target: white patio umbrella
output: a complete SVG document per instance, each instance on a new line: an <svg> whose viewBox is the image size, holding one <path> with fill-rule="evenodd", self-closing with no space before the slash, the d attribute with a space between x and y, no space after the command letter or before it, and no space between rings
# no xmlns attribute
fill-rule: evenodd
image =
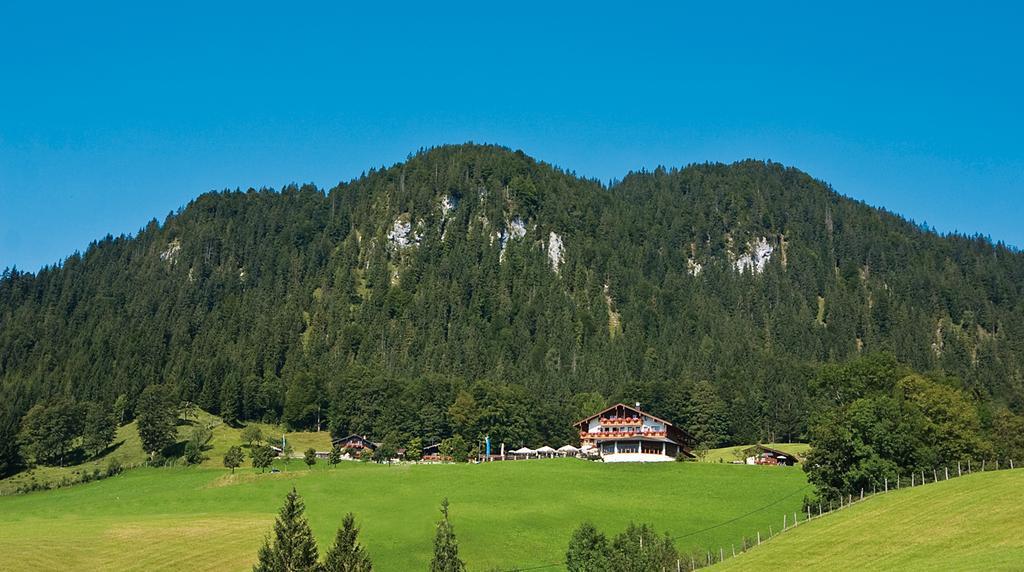
<svg viewBox="0 0 1024 572"><path fill-rule="evenodd" d="M558 452L553 448L545 445L537 449L537 454L549 455L549 456Z"/></svg>
<svg viewBox="0 0 1024 572"><path fill-rule="evenodd" d="M575 455L579 453L579 449L571 445L564 445L557 450L562 456L566 456Z"/></svg>
<svg viewBox="0 0 1024 572"><path fill-rule="evenodd" d="M519 449L512 451L513 454L518 455L527 455L536 454L537 451L524 446Z"/></svg>

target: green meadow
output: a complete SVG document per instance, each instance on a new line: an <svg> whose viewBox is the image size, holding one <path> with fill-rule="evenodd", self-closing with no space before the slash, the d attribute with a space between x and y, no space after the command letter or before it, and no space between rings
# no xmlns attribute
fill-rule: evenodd
<svg viewBox="0 0 1024 572"><path fill-rule="evenodd" d="M1020 501L1024 488L1024 470L1017 469L975 474L914 488L907 488L874 497L797 527L715 568L725 570L781 570L796 567L821 570L1024 570L1024 506Z"/></svg>
<svg viewBox="0 0 1024 572"><path fill-rule="evenodd" d="M647 522L677 538L677 547L685 552L731 545L777 524L783 513L797 510L809 489L801 468L761 467L706 463L606 464L568 458L469 465L382 465L348 462L333 468L318 464L311 470L293 460L282 472L261 474L246 468L235 473L210 467L144 468L92 483L55 490L0 498L0 551L6 563L25 569L210 570L249 569L287 491L294 486L306 501L308 518L322 550L329 546L345 512L353 512L362 528L361 538L379 570L425 569L431 556L433 532L441 499L447 496L461 552L470 570L516 567L526 568L548 564L558 571L572 529L587 519L612 536L632 521Z"/></svg>

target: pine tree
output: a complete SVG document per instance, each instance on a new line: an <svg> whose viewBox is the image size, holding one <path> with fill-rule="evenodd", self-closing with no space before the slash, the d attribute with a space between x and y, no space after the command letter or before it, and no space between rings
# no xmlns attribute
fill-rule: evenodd
<svg viewBox="0 0 1024 572"><path fill-rule="evenodd" d="M315 540L304 514L304 504L294 487L288 494L285 502L274 525L273 537L267 539L259 551L258 562L253 568L254 572L314 572L318 570L318 554Z"/></svg>
<svg viewBox="0 0 1024 572"><path fill-rule="evenodd" d="M337 532L335 543L329 550L322 568L322 572L370 572L372 568L372 563L362 546L358 544L357 540L359 529L355 526L354 517L350 512L344 518L342 527Z"/></svg>
<svg viewBox="0 0 1024 572"><path fill-rule="evenodd" d="M430 568L430 572L464 572L466 568L458 553L458 547L453 528L449 520L448 499L444 498L441 505L442 518L437 525L434 543L434 554Z"/></svg>
<svg viewBox="0 0 1024 572"><path fill-rule="evenodd" d="M310 469L316 464L317 458L315 449L311 447L304 451L304 461Z"/></svg>

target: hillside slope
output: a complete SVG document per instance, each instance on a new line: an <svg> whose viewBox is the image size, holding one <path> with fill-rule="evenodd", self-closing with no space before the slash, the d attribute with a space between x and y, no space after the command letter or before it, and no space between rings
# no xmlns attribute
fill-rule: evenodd
<svg viewBox="0 0 1024 572"><path fill-rule="evenodd" d="M1024 255L981 238L941 237L893 215L841 196L805 173L770 162L749 161L632 173L608 187L494 145L462 145L434 148L326 191L310 186L208 193L131 237L108 237L35 275L7 269L0 281L0 470L9 460L19 420L32 404L57 395L112 404L123 393L130 409L143 386L172 383L182 398L220 416L313 426L321 415L335 432L383 436L392 432L433 442L458 430L474 440L484 431L509 444L565 442L574 437L567 421L608 400L641 401L653 414L686 420L691 385L709 379L730 415L726 435L732 442L791 441L806 430L809 381L818 365L873 352L887 351L919 371L943 371L975 394L1021 411L1024 400ZM458 393L479 379L497 383L471 390L486 418L521 419L498 435L488 427L454 427L446 414Z"/></svg>
<svg viewBox="0 0 1024 572"><path fill-rule="evenodd" d="M825 570L1020 570L1024 559L1024 507L1019 500L1024 487L1024 469L976 474L874 497L828 516L799 526L746 553L718 565L715 570L773 570L799 568Z"/></svg>

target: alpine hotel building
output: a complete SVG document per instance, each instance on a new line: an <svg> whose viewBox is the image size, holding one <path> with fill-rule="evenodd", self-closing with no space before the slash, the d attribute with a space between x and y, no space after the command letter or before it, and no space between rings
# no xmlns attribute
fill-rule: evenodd
<svg viewBox="0 0 1024 572"><path fill-rule="evenodd" d="M673 460L680 454L692 458L693 437L685 431L664 420L644 412L637 407L632 407L619 403L576 423L582 448L589 446L597 450L605 462L656 462Z"/></svg>

